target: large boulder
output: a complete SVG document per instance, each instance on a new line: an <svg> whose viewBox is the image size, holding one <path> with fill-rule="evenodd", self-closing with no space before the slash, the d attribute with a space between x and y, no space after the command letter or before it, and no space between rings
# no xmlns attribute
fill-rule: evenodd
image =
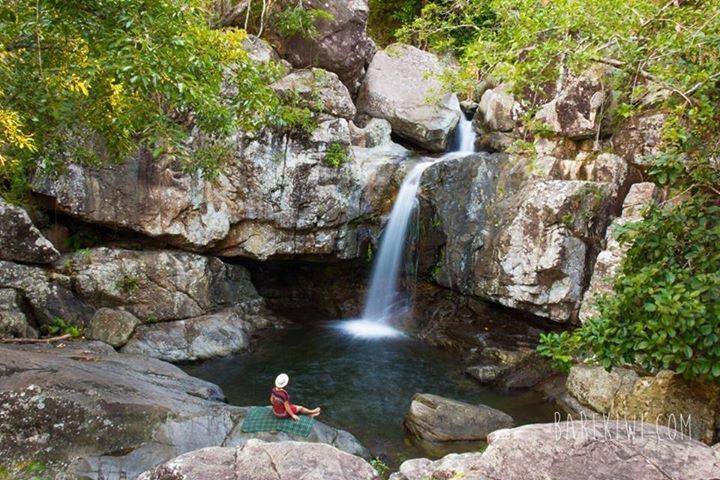
<svg viewBox="0 0 720 480"><path fill-rule="evenodd" d="M166 480L182 478L184 480L215 480L226 479L249 480L376 480L380 478L371 465L361 458L354 456L328 445L299 442L288 442L268 443L258 440L250 440L243 447L232 448L212 447L184 454L140 476L137 480Z"/></svg>
<svg viewBox="0 0 720 480"><path fill-rule="evenodd" d="M83 325L92 317L93 309L77 298L73 291L72 281L69 276L61 272L23 264L0 261L0 288L12 289L18 293L18 303L28 306L28 311L35 325L51 324L58 319L77 325Z"/></svg>
<svg viewBox="0 0 720 480"><path fill-rule="evenodd" d="M606 415L612 418L636 418L677 429L683 434L710 444L716 437L716 429L720 422L720 386L687 381L680 376L669 371L662 371L654 376L640 376L629 370L617 368L609 372L598 366L577 365L571 369L566 386L569 394L581 403L601 415Z"/></svg>
<svg viewBox="0 0 720 480"><path fill-rule="evenodd" d="M513 418L503 412L481 404L475 405L430 394L416 394L413 398L404 422L407 429L416 436L431 441L445 441L484 440L489 433L498 429L511 427L514 423Z"/></svg>
<svg viewBox="0 0 720 480"><path fill-rule="evenodd" d="M240 309L234 308L195 318L170 322L155 323L138 327L132 339L121 350L126 353L141 354L171 362L199 360L229 355L243 350L250 346L250 336L254 329L252 322Z"/></svg>
<svg viewBox="0 0 720 480"><path fill-rule="evenodd" d="M51 263L58 259L60 255L50 241L44 237L34 225L26 211L20 207L9 204L0 196L0 244L0 260L5 260L32 263Z"/></svg>
<svg viewBox="0 0 720 480"><path fill-rule="evenodd" d="M283 36L279 30L276 23L271 21L268 26L271 41L282 57L288 61L296 68L317 67L336 73L349 89L354 90L365 68L374 54L376 48L366 31L369 9L367 0L305 0L301 6L307 10L322 10L329 14L327 19L321 19L316 22L317 33L300 32L287 37ZM281 0L277 5L279 10L295 8L298 3L294 0Z"/></svg>
<svg viewBox="0 0 720 480"><path fill-rule="evenodd" d="M22 307L22 300L20 294L16 290L8 288L0 288L0 337L4 338L11 337L17 337L34 338L38 336L37 331L31 326L28 316Z"/></svg>
<svg viewBox="0 0 720 480"><path fill-rule="evenodd" d="M62 475L67 478L116 480L134 478L141 473L183 453L211 446L243 446L254 435L241 433L241 424L249 409L220 403L223 395L219 387L192 377L170 364L146 357L116 353L110 346L99 343L70 343L58 348L46 345L26 346L0 346L0 455L16 464L32 461L43 462L48 468L48 475ZM317 422L306 442L328 441L354 455L367 453L351 435ZM292 440L288 434L265 433L262 438L267 441Z"/></svg>
<svg viewBox="0 0 720 480"><path fill-rule="evenodd" d="M653 182L645 182L632 185L624 201L621 216L615 219L608 228L605 239L605 248L597 255L589 286L584 294L582 304L579 313L579 319L583 322L597 315L596 301L602 294L610 294L613 290L613 283L622 262L631 245L627 243L621 243L617 237L618 229L626 223L641 220L643 209L649 205L660 200L662 192Z"/></svg>
<svg viewBox="0 0 720 480"><path fill-rule="evenodd" d="M450 137L460 118L461 113L456 99L443 85L439 77L446 68L435 55L407 45L393 44L374 56L358 96L358 110L372 117L383 118L390 122L394 133L427 150L435 152L445 151L448 146Z"/></svg>
<svg viewBox="0 0 720 480"><path fill-rule="evenodd" d="M524 347L508 348L488 347L481 350L479 357L479 364L468 367L465 372L482 384L495 385L504 389L517 388L531 388L553 374L553 370L548 360L540 356L535 349Z"/></svg>
<svg viewBox="0 0 720 480"><path fill-rule="evenodd" d="M611 125L611 119L613 96L609 68L599 65L592 68L579 77L569 79L564 87L559 90L555 98L544 106L536 113L535 118L538 128L575 140L598 137L604 134L606 129Z"/></svg>
<svg viewBox="0 0 720 480"><path fill-rule="evenodd" d="M229 256L241 256L260 259L293 255L357 258L362 252L359 243L359 231L375 225L382 203L393 186L373 183L379 170L396 167L397 158L377 155L370 161L355 159L347 120L320 114L316 129L309 133L299 132L287 135L268 129L253 136L239 134L233 138L234 154L213 182L193 174L186 174L170 157L153 158L151 152L143 149L122 164L95 168L71 164L65 173L57 177L39 175L34 181L34 188L51 207L87 222L126 229L187 249ZM334 162L328 162L328 152L334 154Z"/></svg>
<svg viewBox="0 0 720 480"><path fill-rule="evenodd" d="M436 281L443 286L561 322L575 321L593 257L599 250L616 196L617 187L605 181L547 179L543 176L535 177L527 171L537 165L527 157L481 154L460 159L438 162L424 173L422 194L429 204L428 215L432 215L445 240L441 254L433 271Z"/></svg>
<svg viewBox="0 0 720 480"><path fill-rule="evenodd" d="M322 69L313 68L304 70L298 70L290 73L286 76L272 84L271 88L283 98L287 100L301 99L298 103L312 110L351 120L356 116L356 109L349 92L345 85L341 82L336 74Z"/></svg>
<svg viewBox="0 0 720 480"><path fill-rule="evenodd" d="M91 319L85 332L85 338L92 340L96 340L104 342L114 347L119 348L126 344L135 331L136 327L140 324L140 320L129 312L122 310L118 310L107 308L101 308L96 311Z"/></svg>
<svg viewBox="0 0 720 480"><path fill-rule="evenodd" d="M97 308L106 307L122 307L145 323L174 320L196 317L227 307L243 306L250 311L258 312L263 303L251 282L248 271L242 266L225 263L217 258L170 250L129 250L101 247L79 252L67 257L63 263L69 269L74 289L78 297L87 304Z"/></svg>
<svg viewBox="0 0 720 480"><path fill-rule="evenodd" d="M402 464L399 471L391 476L391 480L461 479L468 480L545 480L549 479L638 480L672 479L677 480L707 480L717 478L720 467L720 452L667 428L640 422L624 421L618 424L614 422L564 422L552 424L537 424L493 432L488 438L489 447L482 453L452 454L434 462L427 459L408 460Z"/></svg>

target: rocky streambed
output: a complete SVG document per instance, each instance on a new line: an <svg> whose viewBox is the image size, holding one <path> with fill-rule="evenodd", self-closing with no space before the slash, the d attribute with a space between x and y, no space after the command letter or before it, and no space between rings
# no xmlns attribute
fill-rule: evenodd
<svg viewBox="0 0 720 480"><path fill-rule="evenodd" d="M250 37L244 45L255 62L274 62L285 74L272 89L313 111L313 129L290 133L269 127L257 133L235 131L228 139L233 154L213 181L185 171L171 155L154 158L147 146L109 166L72 163L58 176L39 170L32 183L32 209L0 202L0 336L10 343L73 330L86 340L0 346L0 456L12 475L28 476L27 465L43 464L48 478L175 480L232 478L286 480L375 479L379 474L367 462L371 450L399 465L392 480L460 479L708 479L720 477L720 453L707 445L719 440L720 389L687 382L669 371L650 376L620 368L610 373L596 366L575 366L567 379L556 375L534 350L541 332L572 328L593 315L597 296L607 292L629 245L619 243L612 233L664 196L646 177L645 155L656 152L665 115L648 100L631 119L614 115L609 67L596 66L549 89L534 117L543 134L527 127L528 100L511 95L508 85L482 84L459 111L456 100L439 79L453 65L428 52L398 43L379 51L366 33L368 2L314 1L308 2L333 14L314 39L285 39L270 30L272 44ZM422 176L414 257L415 314L397 321L417 338L370 345L339 338L332 329L310 320L354 317L360 313L371 259L400 182L415 163L447 149L461 115L473 118L478 153L435 163ZM266 402L267 387L279 370L291 373L297 401L325 406L326 412L307 439L277 434L246 435L240 429L249 405ZM577 434L561 436L545 396L560 402L564 412L650 418L650 423L568 428ZM680 415L691 416L690 430L658 428ZM425 443L416 439L477 441L490 444L482 454L477 443ZM90 137L72 141L102 150ZM430 457L399 463L402 455ZM302 327L285 328L288 318Z"/></svg>

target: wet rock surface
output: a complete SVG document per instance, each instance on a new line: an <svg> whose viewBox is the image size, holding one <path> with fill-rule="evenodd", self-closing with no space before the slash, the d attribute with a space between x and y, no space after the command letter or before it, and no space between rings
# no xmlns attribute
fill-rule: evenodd
<svg viewBox="0 0 720 480"><path fill-rule="evenodd" d="M248 408L230 406L219 401L224 397L219 387L189 376L170 364L145 357L117 353L104 343L73 343L57 347L44 345L30 346L0 346L0 414L5 420L0 423L0 454L18 463L35 460L48 464L49 473L63 473L71 478L106 479L134 478L142 472L183 453L211 446L240 447L255 436L241 433L241 425ZM331 443L354 454L362 455L367 453L350 434L333 429L318 422L306 441ZM267 441L292 439L286 434L266 433L262 438Z"/></svg>
<svg viewBox="0 0 720 480"><path fill-rule="evenodd" d="M225 479L250 480L341 480L376 480L380 478L373 468L364 460L327 445L301 442L289 442L267 443L257 440L250 440L244 446L235 448L209 448L185 454L141 475L137 480L168 480L180 478L187 480L216 480Z"/></svg>
<svg viewBox="0 0 720 480"><path fill-rule="evenodd" d="M484 440L489 433L500 428L508 428L514 424L512 417L496 409L482 405L475 405L430 394L417 394L413 398L410 408L405 418L404 425L413 434L426 440L435 441Z"/></svg>

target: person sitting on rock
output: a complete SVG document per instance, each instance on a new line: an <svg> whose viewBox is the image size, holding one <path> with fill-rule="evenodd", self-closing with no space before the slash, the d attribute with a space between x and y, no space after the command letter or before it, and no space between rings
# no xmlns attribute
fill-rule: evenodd
<svg viewBox="0 0 720 480"><path fill-rule="evenodd" d="M270 400L274 415L278 418L286 418L290 417L296 421L300 420L297 414L303 414L311 417L315 417L319 415L321 410L319 407L314 409L309 409L305 407L297 405L293 405L290 401L289 393L285 389L289 381L289 375L282 373L275 379L275 386L271 392Z"/></svg>

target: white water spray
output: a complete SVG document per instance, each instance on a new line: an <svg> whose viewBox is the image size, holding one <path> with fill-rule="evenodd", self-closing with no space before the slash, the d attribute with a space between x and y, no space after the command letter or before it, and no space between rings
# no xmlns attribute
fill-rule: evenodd
<svg viewBox="0 0 720 480"><path fill-rule="evenodd" d="M471 154L474 150L475 134L472 122L461 112L459 123L456 128L454 140L450 152L438 159L419 163L412 167L402 183L383 234L373 266L369 290L361 319L342 323L341 327L353 336L369 338L400 336L402 332L390 326L389 322L392 317L404 312L410 307L411 300L399 287L402 263L405 256L407 239L413 216L418 204L416 197L420 184L423 172L434 163L450 158ZM455 109L460 110L459 104L455 98Z"/></svg>

